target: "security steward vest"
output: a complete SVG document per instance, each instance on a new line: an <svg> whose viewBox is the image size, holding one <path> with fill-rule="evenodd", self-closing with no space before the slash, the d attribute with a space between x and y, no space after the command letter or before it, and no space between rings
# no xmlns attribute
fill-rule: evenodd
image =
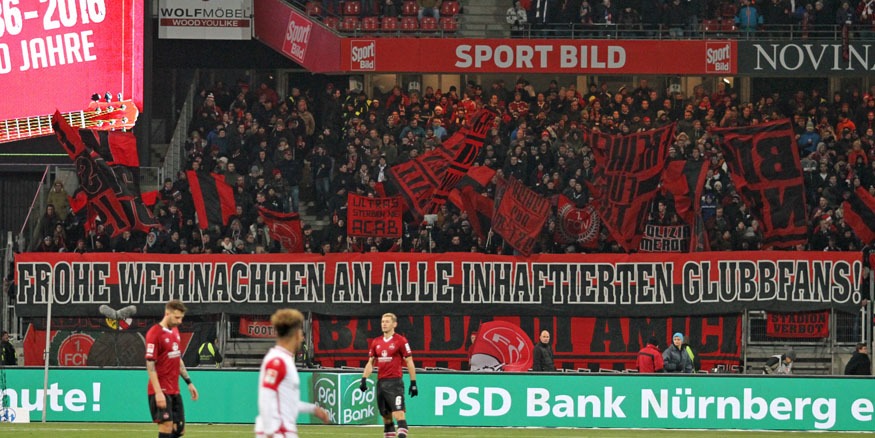
<svg viewBox="0 0 875 438"><path fill-rule="evenodd" d="M199 366L208 366L212 365L218 367L218 362L216 356L216 350L212 342L208 342L203 344L199 347L198 353L199 361Z"/></svg>

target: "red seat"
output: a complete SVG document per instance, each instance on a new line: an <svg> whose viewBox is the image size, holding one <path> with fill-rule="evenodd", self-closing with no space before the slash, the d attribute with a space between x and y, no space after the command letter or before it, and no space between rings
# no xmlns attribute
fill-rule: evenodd
<svg viewBox="0 0 875 438"><path fill-rule="evenodd" d="M424 16L419 24L420 30L428 32L432 32L437 31L438 27L438 22L434 17L428 16Z"/></svg>
<svg viewBox="0 0 875 438"><path fill-rule="evenodd" d="M384 32L394 32L398 30L399 26L399 22L397 18L393 17L383 17L381 23L381 30Z"/></svg>
<svg viewBox="0 0 875 438"><path fill-rule="evenodd" d="M405 0L402 5L402 15L407 16L416 16L418 13L418 8L414 0Z"/></svg>
<svg viewBox="0 0 875 438"><path fill-rule="evenodd" d="M733 20L722 20L720 28L722 32L735 32L737 29L735 25Z"/></svg>
<svg viewBox="0 0 875 438"><path fill-rule="evenodd" d="M311 16L321 16L323 12L321 2L311 1L306 3L306 13Z"/></svg>
<svg viewBox="0 0 875 438"><path fill-rule="evenodd" d="M400 26L402 31L409 32L416 32L419 28L419 24L415 16L403 16L401 20Z"/></svg>
<svg viewBox="0 0 875 438"><path fill-rule="evenodd" d="M459 1L444 1L441 6L440 13L441 17L449 17L454 16L458 14L460 9Z"/></svg>
<svg viewBox="0 0 875 438"><path fill-rule="evenodd" d="M707 19L702 21L702 28L704 32L716 32L720 30L720 20L712 19Z"/></svg>
<svg viewBox="0 0 875 438"><path fill-rule="evenodd" d="M378 17L366 17L362 19L361 27L363 31L368 32L375 32L379 30L380 26Z"/></svg>
<svg viewBox="0 0 875 438"><path fill-rule="evenodd" d="M353 16L345 16L340 22L339 30L346 32L353 32L359 29L360 23L360 18Z"/></svg>
<svg viewBox="0 0 875 438"><path fill-rule="evenodd" d="M327 27L331 29L336 29L338 28L339 20L337 17L333 16L326 16L323 20L323 24Z"/></svg>
<svg viewBox="0 0 875 438"><path fill-rule="evenodd" d="M453 17L442 17L439 24L442 31L446 33L452 33L458 31L458 25L457 20ZM428 17L423 17L426 18Z"/></svg>
<svg viewBox="0 0 875 438"><path fill-rule="evenodd" d="M343 5L343 15L350 16L358 16L361 12L361 5L359 1L346 1Z"/></svg>

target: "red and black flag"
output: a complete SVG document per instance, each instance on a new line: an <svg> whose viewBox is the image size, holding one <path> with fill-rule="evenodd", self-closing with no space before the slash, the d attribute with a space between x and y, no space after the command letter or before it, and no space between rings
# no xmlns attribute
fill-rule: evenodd
<svg viewBox="0 0 875 438"><path fill-rule="evenodd" d="M591 203L579 208L565 195L560 194L555 197L557 212L557 221L556 228L558 232L556 238L563 243L567 244L574 243L579 244L585 248L593 249L597 247L599 243L599 233L601 224L595 206Z"/></svg>
<svg viewBox="0 0 875 438"><path fill-rule="evenodd" d="M843 203L844 219L864 245L875 243L875 198L866 189L861 186L852 193L850 198Z"/></svg>
<svg viewBox="0 0 875 438"><path fill-rule="evenodd" d="M675 125L671 124L660 128L630 135L619 136L598 132L588 132L596 162L594 186L599 190L594 191L600 219L620 246L627 252L637 250L643 235L651 204L657 195L669 148L672 142Z"/></svg>
<svg viewBox="0 0 875 438"><path fill-rule="evenodd" d="M790 247L807 241L807 211L803 178L803 171L793 129L789 118L777 121L744 127L712 129L712 134L723 136L719 144L734 184L742 198L761 219L763 227L763 247Z"/></svg>
<svg viewBox="0 0 875 438"><path fill-rule="evenodd" d="M486 166L476 166L471 168L450 193L448 200L466 214L473 232L482 239L487 239L487 233L491 227L494 205L494 200L484 194L496 171Z"/></svg>
<svg viewBox="0 0 875 438"><path fill-rule="evenodd" d="M524 255L530 255L535 242L539 235L550 211L551 206L549 201L527 187L518 180L512 177L509 181L500 180L501 196L496 197L496 206L492 224L493 231L503 238L505 242Z"/></svg>
<svg viewBox="0 0 875 438"><path fill-rule="evenodd" d="M701 198L710 163L703 161L689 161L679 160L669 162L662 175L662 183L663 189L672 195L674 199L675 209L679 217L688 225L692 225L695 217L700 212Z"/></svg>
<svg viewBox="0 0 875 438"><path fill-rule="evenodd" d="M60 144L75 163L81 191L85 194L77 198L86 200L87 214L86 228L90 229L97 218L101 219L113 237L125 231L137 230L147 232L158 224L141 200L139 184L139 167L135 137L129 132L78 130L70 126L60 113L56 112L52 120L53 126Z"/></svg>
<svg viewBox="0 0 875 438"><path fill-rule="evenodd" d="M269 210L259 206L258 212L269 229L270 238L279 242L282 247L286 252L293 253L300 253L304 252L304 246L301 222L300 217L298 213L282 213Z"/></svg>
<svg viewBox="0 0 875 438"><path fill-rule="evenodd" d="M441 204L445 203L450 192L465 175L478 155L487 133L493 126L495 114L492 110L484 109L477 113L472 119L471 125L463 128L448 139L440 146L413 159L390 168L388 178L384 186L386 196L401 195L408 209L416 220L420 221L427 214L435 212Z"/></svg>
<svg viewBox="0 0 875 438"><path fill-rule="evenodd" d="M213 173L209 174L192 171L187 171L186 173L197 217L198 226L203 230L213 226L222 226L227 225L229 218L236 213L236 203L232 187L225 182L224 176Z"/></svg>

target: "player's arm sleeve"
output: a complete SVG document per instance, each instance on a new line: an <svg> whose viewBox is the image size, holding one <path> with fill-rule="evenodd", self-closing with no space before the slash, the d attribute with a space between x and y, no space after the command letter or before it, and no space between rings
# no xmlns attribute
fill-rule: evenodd
<svg viewBox="0 0 875 438"><path fill-rule="evenodd" d="M282 419L279 412L279 396L278 389L286 374L286 369L285 365L281 359L276 358L267 363L259 387L258 401L259 405L259 415L266 436L271 436L279 429L282 424Z"/></svg>
<svg viewBox="0 0 875 438"><path fill-rule="evenodd" d="M304 401L300 401L298 407L299 407L299 411L300 413L311 414L314 412L318 405Z"/></svg>
<svg viewBox="0 0 875 438"><path fill-rule="evenodd" d="M145 341L146 347L145 361L156 361L158 354L158 349L159 341L158 332L153 330L149 330L146 335Z"/></svg>

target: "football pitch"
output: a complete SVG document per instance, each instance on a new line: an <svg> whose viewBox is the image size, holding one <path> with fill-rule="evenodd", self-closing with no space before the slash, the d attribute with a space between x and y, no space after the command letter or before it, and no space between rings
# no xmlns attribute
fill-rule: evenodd
<svg viewBox="0 0 875 438"><path fill-rule="evenodd" d="M410 438L478 437L491 438L537 438L541 437L556 438L675 438L679 435L698 437L719 437L742 438L768 436L779 432L782 438L789 437L814 436L818 437L849 436L850 433L826 432L783 432L750 431L740 432L722 430L718 431L690 430L627 430L605 429L577 429L495 428L417 427L413 426L411 430ZM0 435L4 438L37 437L89 438L100 437L151 438L157 436L157 426L145 423L32 423L30 424L0 424ZM369 437L378 438L382 437L382 428L371 426L340 426L322 425L320 426L300 426L299 431L300 438L315 437ZM252 425L221 425L191 424L186 427L185 438L199 438L214 437L221 438L254 437Z"/></svg>

